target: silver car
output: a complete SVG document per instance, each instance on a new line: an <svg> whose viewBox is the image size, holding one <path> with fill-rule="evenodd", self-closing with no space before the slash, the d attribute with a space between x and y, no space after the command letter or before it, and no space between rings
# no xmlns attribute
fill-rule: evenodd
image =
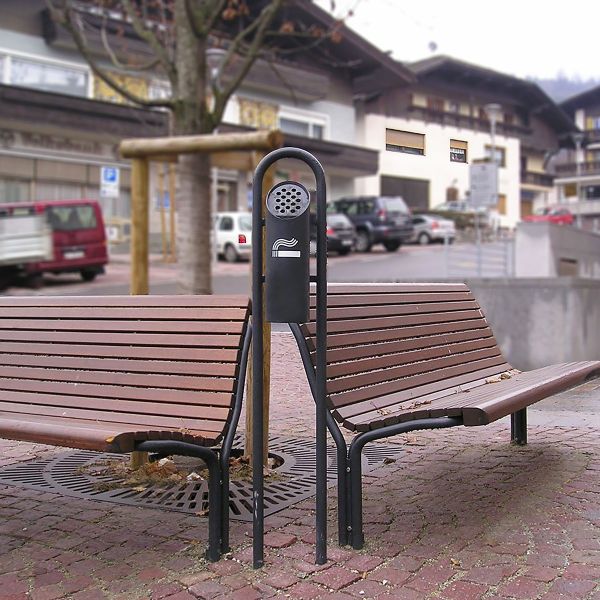
<svg viewBox="0 0 600 600"><path fill-rule="evenodd" d="M414 227L414 231L412 241L424 245L436 242L443 242L447 238L449 243L453 243L455 238L456 232L454 221L436 216L424 215L417 215L412 218L412 223Z"/></svg>

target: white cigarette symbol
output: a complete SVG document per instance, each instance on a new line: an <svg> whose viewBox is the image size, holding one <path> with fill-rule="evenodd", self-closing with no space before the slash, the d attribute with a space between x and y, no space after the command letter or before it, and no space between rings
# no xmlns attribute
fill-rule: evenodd
<svg viewBox="0 0 600 600"><path fill-rule="evenodd" d="M273 243L272 250L272 257L293 257L298 258L301 256L301 252L296 250L278 250L281 246L289 248L293 248L298 244L298 240L294 238L288 240L283 238L279 238Z"/></svg>

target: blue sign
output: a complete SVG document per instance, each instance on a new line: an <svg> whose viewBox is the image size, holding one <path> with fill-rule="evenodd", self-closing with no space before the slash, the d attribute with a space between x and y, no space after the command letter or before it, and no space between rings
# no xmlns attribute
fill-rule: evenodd
<svg viewBox="0 0 600 600"><path fill-rule="evenodd" d="M103 198L119 198L119 177L120 173L118 167L102 166L100 170L100 196Z"/></svg>

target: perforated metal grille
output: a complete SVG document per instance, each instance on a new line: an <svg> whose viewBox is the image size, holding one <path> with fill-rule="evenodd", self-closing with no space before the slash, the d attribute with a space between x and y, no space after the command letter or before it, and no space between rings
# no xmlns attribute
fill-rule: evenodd
<svg viewBox="0 0 600 600"><path fill-rule="evenodd" d="M291 218L296 217L301 214L308 208L310 201L310 196L306 188L302 185L296 182L285 181L278 184L272 188L267 197L267 209L274 215L281 218Z"/></svg>
<svg viewBox="0 0 600 600"><path fill-rule="evenodd" d="M82 451L61 453L47 460L35 460L5 467L0 470L0 483L27 487L68 496L152 508L158 508L199 515L208 509L208 481L197 481L163 487L159 485L143 487L118 487L120 481L109 476L91 474L88 466L109 460L128 460L128 456ZM313 439L277 437L270 439L270 452L284 461L273 478L265 478L264 500L265 516L273 514L314 495L315 491L315 443ZM230 517L237 520L252 521L252 482L245 479L234 480L230 483ZM363 471L368 472L381 465L385 461L398 459L402 450L400 446L388 444L366 446L363 452ZM328 482L330 486L336 484L336 456L334 447L328 447ZM244 443L237 437L235 446L241 449Z"/></svg>

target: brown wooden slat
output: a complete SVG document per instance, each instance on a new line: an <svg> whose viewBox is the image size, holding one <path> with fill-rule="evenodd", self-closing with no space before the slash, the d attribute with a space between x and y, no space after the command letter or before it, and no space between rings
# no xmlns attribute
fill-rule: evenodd
<svg viewBox="0 0 600 600"><path fill-rule="evenodd" d="M371 371L357 375L328 380L327 385L328 393L334 394L356 388L378 384L387 381L408 377L412 375L431 371L460 364L464 364L501 355L497 348L485 348L441 358L436 358L425 361L398 365L375 371Z"/></svg>
<svg viewBox="0 0 600 600"><path fill-rule="evenodd" d="M447 398L455 395L462 390L471 390L485 383L485 379L499 374L509 369L511 365L505 364L474 372L469 373L413 388L385 396L350 405L339 409L336 418L343 421L345 426L361 431L382 427L400 422L400 417L421 405L428 406L431 402L440 398Z"/></svg>
<svg viewBox="0 0 600 600"><path fill-rule="evenodd" d="M443 312L391 317L380 317L357 319L341 320L328 322L327 328L328 334L344 333L349 332L361 332L369 330L382 329L392 329L401 327L439 323L447 323L453 321L461 321L482 318L481 311L477 310L460 310L453 312ZM316 324L310 323L305 326L307 331L311 336L315 334Z"/></svg>
<svg viewBox="0 0 600 600"><path fill-rule="evenodd" d="M462 283L329 283L327 293L331 296L341 294L357 294L364 293L367 289L369 293L382 295L392 293L404 292L423 293L450 291L469 291L467 285ZM315 286L311 285L311 292L314 296Z"/></svg>
<svg viewBox="0 0 600 600"><path fill-rule="evenodd" d="M54 319L0 319L0 330L29 331L58 331L65 332L69 331L96 332L131 332L167 334L185 333L190 334L235 334L240 335L244 325L243 321L181 321L111 320L82 320L76 319L72 320Z"/></svg>
<svg viewBox="0 0 600 600"><path fill-rule="evenodd" d="M358 346L352 346L333 349L327 352L327 364L333 364L338 362L396 353L443 345L447 345L470 340L477 340L493 337L490 328L484 328L444 334L410 338L403 340L374 343Z"/></svg>
<svg viewBox="0 0 600 600"><path fill-rule="evenodd" d="M391 304L372 306L330 307L327 313L328 322L332 322L336 320L370 318L378 316L395 316L419 313L426 313L459 310L466 310L479 309L478 303L473 300L447 302L433 301L429 303ZM315 320L316 311L311 309L311 322Z"/></svg>
<svg viewBox="0 0 600 600"><path fill-rule="evenodd" d="M0 298L0 308L4 306L34 307L47 306L84 307L151 307L160 308L169 307L182 308L191 307L240 308L247 307L249 303L248 297L241 295L149 295L145 296L51 296L21 297L15 296Z"/></svg>
<svg viewBox="0 0 600 600"><path fill-rule="evenodd" d="M420 293L402 293L404 292L384 294L365 292L358 294L329 295L327 301L327 307L348 307L366 305L371 306L410 303L420 303L446 301L458 301L471 299L472 295L469 291L458 291ZM316 298L311 295L310 304L310 308L316 308Z"/></svg>
<svg viewBox="0 0 600 600"><path fill-rule="evenodd" d="M238 349L220 348L186 348L184 353L178 352L178 347L164 346L149 346L143 347L82 344L77 344L24 342L15 342L5 341L0 344L0 349L13 353L24 353L34 355L43 354L41 355L105 357L109 358L126 356L136 359L169 360L175 357L179 360L193 362L191 361L223 362L234 363L238 356Z"/></svg>
<svg viewBox="0 0 600 600"><path fill-rule="evenodd" d="M165 430L134 432L128 431L126 424L109 422L99 423L94 421L54 418L50 419L46 416L4 414L0 414L0 430L5 438L102 451L118 451L129 452L133 450L133 439L179 439L204 445L210 445L219 440L221 436L209 431L195 430L183 433L176 431ZM119 442L119 438L124 438L124 442Z"/></svg>
<svg viewBox="0 0 600 600"><path fill-rule="evenodd" d="M104 385L111 384L122 386L137 387L162 388L180 390L226 391L233 392L234 386L234 378L228 378L168 375L147 372L137 374L131 373L121 373L102 371L72 370L67 368L52 369L21 366L12 366L0 365L0 385L4 378L17 379L22 379L75 382L79 385L83 383Z"/></svg>
<svg viewBox="0 0 600 600"><path fill-rule="evenodd" d="M157 360L141 360L126 358L108 358L69 356L62 354L51 356L41 356L37 354L8 354L0 352L0 365L8 366L16 366L97 371L109 371L117 373L157 373L173 375L188 375L233 378L237 371L235 363L192 362ZM4 372L0 366L0 373Z"/></svg>
<svg viewBox="0 0 600 600"><path fill-rule="evenodd" d="M327 366L327 376L329 380L342 376L355 375L376 370L389 368L395 365L405 365L410 363L448 356L485 348L498 348L495 339L490 337L478 340L472 340L454 343L450 345L432 346L396 354L390 354Z"/></svg>
<svg viewBox="0 0 600 600"><path fill-rule="evenodd" d="M328 335L327 343L329 349L387 341L400 340L410 338L471 330L482 330L487 328L487 323L484 318L465 321L458 321L415 326L407 326L395 329L385 330L376 330ZM310 337L306 341L311 352L315 350L314 338ZM301 330L305 333L304 324Z"/></svg>
<svg viewBox="0 0 600 600"><path fill-rule="evenodd" d="M17 394L8 401L0 401L0 412L54 416L64 418L73 418L95 420L99 422L108 421L122 423L139 427L170 427L176 429L183 429L197 426L208 431L221 431L230 411L226 408L193 407L171 404L166 407L161 403L137 403L141 409L146 408L146 412L136 409L135 403L131 402L104 399L106 410L101 410L88 404L84 405L78 405L71 399L63 405L49 404L46 396L28 395L28 402L21 402Z"/></svg>
<svg viewBox="0 0 600 600"><path fill-rule="evenodd" d="M240 336L224 334L220 335L196 334L164 334L158 335L142 333L84 332L47 331L41 332L37 331L17 330L8 331L0 329L0 342L9 341L75 343L84 344L92 344L137 346L146 345L151 346L200 347L234 348L239 346Z"/></svg>
<svg viewBox="0 0 600 600"><path fill-rule="evenodd" d="M435 370L396 380L379 383L371 386L330 395L331 402L334 407L340 407L356 402L389 394L413 387L441 380L465 373L473 372L494 366L504 364L503 356L496 356Z"/></svg>
<svg viewBox="0 0 600 600"><path fill-rule="evenodd" d="M214 392L179 390L170 390L162 388L139 388L114 385L98 385L81 383L44 381L36 380L12 379L2 378L0 382L0 397L5 398L8 390L61 395L71 395L80 398L89 398L84 403L91 403L93 398L100 399L104 398L127 399L141 401L174 402L193 405L220 406L230 406L232 394L225 392Z"/></svg>
<svg viewBox="0 0 600 600"><path fill-rule="evenodd" d="M98 319L102 320L125 319L140 319L140 310L143 310L143 320L177 320L244 321L247 311L246 307L223 308L196 306L182 308L173 306L167 307L140 307L104 306L100 307L92 306L79 307L58 306L9 306L1 305L0 310L0 318L36 319L40 318L55 319Z"/></svg>

